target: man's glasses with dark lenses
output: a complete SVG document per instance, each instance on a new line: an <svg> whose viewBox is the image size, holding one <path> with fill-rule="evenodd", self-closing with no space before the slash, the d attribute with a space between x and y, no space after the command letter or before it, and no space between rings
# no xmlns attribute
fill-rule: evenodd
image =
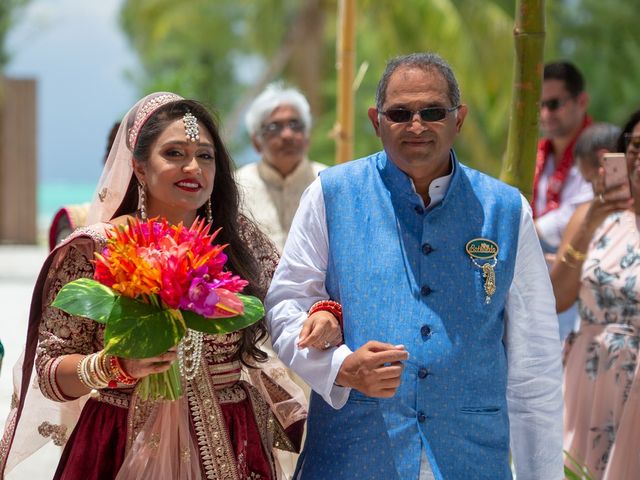
<svg viewBox="0 0 640 480"><path fill-rule="evenodd" d="M443 120L446 116L449 113L457 110L460 106L459 105L450 108L440 107L431 107L415 111L399 108L389 109L385 111L379 110L379 113L385 116L393 123L406 123L411 121L416 113L418 113L422 121L427 122L435 122Z"/></svg>
<svg viewBox="0 0 640 480"><path fill-rule="evenodd" d="M553 112L557 110L567 103L573 97L569 96L564 98L553 98L546 100L540 102L540 110L545 108L551 112Z"/></svg>
<svg viewBox="0 0 640 480"><path fill-rule="evenodd" d="M635 136L631 133L626 133L624 134L625 144L627 148L631 147L636 150L640 152L640 135L635 135Z"/></svg>
<svg viewBox="0 0 640 480"><path fill-rule="evenodd" d="M271 122L263 126L261 130L263 135L267 137L272 137L280 134L285 128L289 128L290 130L296 133L300 133L305 130L305 126L303 122L297 119L292 119L287 121L281 122Z"/></svg>

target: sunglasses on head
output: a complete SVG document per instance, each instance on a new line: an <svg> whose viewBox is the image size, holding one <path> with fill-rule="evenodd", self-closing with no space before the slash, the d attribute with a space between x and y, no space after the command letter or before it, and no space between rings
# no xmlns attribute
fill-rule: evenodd
<svg viewBox="0 0 640 480"><path fill-rule="evenodd" d="M640 135L635 135L635 136L631 133L626 133L624 134L625 144L627 148L631 146L632 147L636 150L640 150Z"/></svg>
<svg viewBox="0 0 640 480"><path fill-rule="evenodd" d="M540 108L541 110L545 108L552 112L557 110L569 101L573 97L569 96L562 99L560 98L553 98L546 100L540 102Z"/></svg>
<svg viewBox="0 0 640 480"><path fill-rule="evenodd" d="M304 131L305 127L304 123L300 120L296 119L292 119L287 121L281 122L271 122L263 126L261 130L264 136L274 136L280 134L285 128L289 128L293 132L299 133Z"/></svg>
<svg viewBox="0 0 640 480"><path fill-rule="evenodd" d="M390 109L383 111L379 110L378 112L388 118L391 122L398 123L409 123L417 112L423 122L434 122L443 120L447 114L460 108L460 105L449 108L441 107L431 107L415 111L400 108Z"/></svg>

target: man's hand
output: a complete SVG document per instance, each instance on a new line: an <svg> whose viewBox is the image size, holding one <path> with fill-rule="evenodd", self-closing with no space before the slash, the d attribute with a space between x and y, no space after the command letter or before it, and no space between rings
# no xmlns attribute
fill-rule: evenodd
<svg viewBox="0 0 640 480"><path fill-rule="evenodd" d="M354 388L364 394L371 397L386 398L392 397L400 384L401 375L404 367L402 361L408 359L409 354L402 345L393 345L376 341L369 341L353 353L346 357L336 377L336 383L341 386Z"/></svg>

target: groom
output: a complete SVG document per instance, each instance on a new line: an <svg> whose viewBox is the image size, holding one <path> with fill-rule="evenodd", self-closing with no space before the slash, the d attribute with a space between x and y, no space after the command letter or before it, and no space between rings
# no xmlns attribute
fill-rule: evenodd
<svg viewBox="0 0 640 480"><path fill-rule="evenodd" d="M562 479L562 408L560 346L553 293L528 204L518 191L460 163L451 147L467 115L453 72L445 61L433 54L413 54L391 60L379 84L375 106L367 112L385 151L322 172L304 194L266 301L274 348L282 360L313 387L306 442L298 464L297 479L511 479L509 452L513 454L518 479ZM313 302L329 298L343 304L345 345L321 351L297 347L298 336Z"/></svg>

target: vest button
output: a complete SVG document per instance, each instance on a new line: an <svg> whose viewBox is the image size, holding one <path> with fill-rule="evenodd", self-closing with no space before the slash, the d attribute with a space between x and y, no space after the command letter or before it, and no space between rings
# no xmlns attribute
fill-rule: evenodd
<svg viewBox="0 0 640 480"><path fill-rule="evenodd" d="M420 330L421 335L426 339L430 337L432 332L430 326L428 325L423 325Z"/></svg>
<svg viewBox="0 0 640 480"><path fill-rule="evenodd" d="M428 255L429 254L433 251L433 247L428 243L424 243L421 248L422 248L422 252L424 255Z"/></svg>
<svg viewBox="0 0 640 480"><path fill-rule="evenodd" d="M424 412L420 411L418 411L417 414L417 418L418 422L423 423L426 421L426 416Z"/></svg>
<svg viewBox="0 0 640 480"><path fill-rule="evenodd" d="M420 292L422 296L427 296L431 294L433 290L430 287L426 285L424 285L423 287L422 285Z"/></svg>
<svg viewBox="0 0 640 480"><path fill-rule="evenodd" d="M415 208L415 212L419 215L423 215L424 213L424 208L418 205L416 205Z"/></svg>
<svg viewBox="0 0 640 480"><path fill-rule="evenodd" d="M426 368L423 367L418 370L418 377L422 379L426 378L427 377L429 372L428 372L427 368Z"/></svg>

